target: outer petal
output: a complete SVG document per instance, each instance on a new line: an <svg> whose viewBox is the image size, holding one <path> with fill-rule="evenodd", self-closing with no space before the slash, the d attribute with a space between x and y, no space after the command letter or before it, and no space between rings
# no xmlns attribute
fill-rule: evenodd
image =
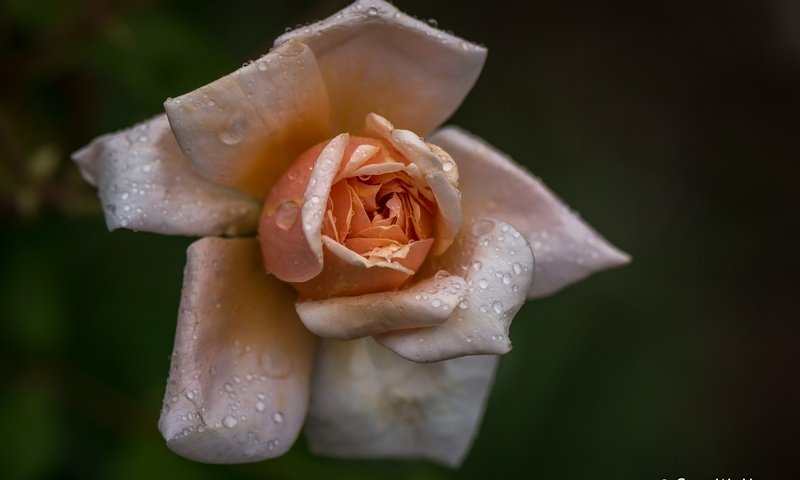
<svg viewBox="0 0 800 480"><path fill-rule="evenodd" d="M347 340L383 333L392 330L434 326L445 322L457 305L459 294L463 295L466 289L466 283L459 277L445 275L425 280L406 290L368 294L350 297L336 297L324 300L309 300L298 302L296 306L298 314L308 329L321 337Z"/></svg>
<svg viewBox="0 0 800 480"><path fill-rule="evenodd" d="M84 178L97 187L109 230L127 228L158 233L184 235L235 235L251 233L256 230L261 202L248 194L212 183L200 176L191 168L176 142L165 116L161 115L125 130L102 136L72 155Z"/></svg>
<svg viewBox="0 0 800 480"><path fill-rule="evenodd" d="M468 287L459 301L459 305L444 324L439 326L409 330L397 330L377 336L376 341L411 361L432 362L466 355L507 353L511 348L508 332L512 320L525 301L532 277L534 262L531 250L523 236L511 226L501 221L485 218L476 221L460 233L453 245L444 256L434 261L423 275L433 270L443 269L465 277Z"/></svg>
<svg viewBox="0 0 800 480"><path fill-rule="evenodd" d="M456 468L463 460L476 434L497 364L496 356L472 356L428 364L410 363L366 338L347 342L322 340L312 381L312 398L305 430L312 451L338 457L361 458L422 458Z"/></svg>
<svg viewBox="0 0 800 480"><path fill-rule="evenodd" d="M301 40L314 50L330 96L333 115L333 133L344 131L353 133L362 131L364 115L375 112L388 118L400 128L412 130L425 136L452 114L472 87L478 76L485 60L486 49L436 29L399 11L389 3L378 0L365 0L357 2L325 20L288 33L276 39L276 46L292 40Z"/></svg>
<svg viewBox="0 0 800 480"><path fill-rule="evenodd" d="M246 65L231 74L185 95L165 102L165 109L180 146L194 167L204 176L218 183L235 187L263 197L275 181L299 154L328 135L329 109L327 94L313 54L307 46L297 42L290 42L274 49L256 61Z"/></svg>
<svg viewBox="0 0 800 480"><path fill-rule="evenodd" d="M170 374L159 427L172 451L191 459L211 463L235 463L256 461L281 455L292 445L304 420L308 399L309 379L315 339L301 324L295 313L291 288L263 272L258 245L254 239L237 239L203 238L189 248L177 333Z"/></svg>
<svg viewBox="0 0 800 480"><path fill-rule="evenodd" d="M462 202L465 217L492 216L508 222L525 235L530 243L536 258L535 279L528 293L529 298L546 296L597 271L626 264L630 261L630 257L610 244L564 204L540 181L509 158L483 141L457 128L449 127L436 133L430 140L445 149L455 160L459 167Z"/></svg>

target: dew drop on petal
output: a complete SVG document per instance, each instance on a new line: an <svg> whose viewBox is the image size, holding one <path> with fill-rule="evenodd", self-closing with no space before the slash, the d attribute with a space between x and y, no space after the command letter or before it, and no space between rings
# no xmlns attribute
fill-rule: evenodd
<svg viewBox="0 0 800 480"><path fill-rule="evenodd" d="M275 224L281 229L285 231L291 228L297 220L299 212L299 206L297 202L291 201L284 201L277 208L274 215Z"/></svg>
<svg viewBox="0 0 800 480"><path fill-rule="evenodd" d="M497 301L495 301L492 305L492 309L497 313L499 314L503 312L503 306L501 302Z"/></svg>
<svg viewBox="0 0 800 480"><path fill-rule="evenodd" d="M481 219L473 223L472 227L472 231L473 235L478 236L483 235L491 231L494 227L494 221L487 219Z"/></svg>
<svg viewBox="0 0 800 480"><path fill-rule="evenodd" d="M234 416L230 415L227 416L223 418L222 424L227 428L232 428L236 426L238 422L238 421Z"/></svg>
<svg viewBox="0 0 800 480"><path fill-rule="evenodd" d="M282 423L283 419L284 418L283 413L278 411L279 412L275 412L272 416L272 420L277 424L278 424Z"/></svg>
<svg viewBox="0 0 800 480"><path fill-rule="evenodd" d="M265 403L262 401L258 401L255 403L255 407L256 411L260 412L264 411L264 410L266 407Z"/></svg>
<svg viewBox="0 0 800 480"><path fill-rule="evenodd" d="M478 283L479 287L483 289L489 288L488 287L489 283L488 282L485 278L481 278Z"/></svg>
<svg viewBox="0 0 800 480"><path fill-rule="evenodd" d="M230 145L236 145L242 142L245 137L247 130L247 123L244 117L236 116L229 120L225 127L218 131L218 138L223 144Z"/></svg>

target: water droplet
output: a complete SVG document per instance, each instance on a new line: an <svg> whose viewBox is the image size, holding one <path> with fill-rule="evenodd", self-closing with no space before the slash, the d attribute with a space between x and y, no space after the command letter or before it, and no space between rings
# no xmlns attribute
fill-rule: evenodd
<svg viewBox="0 0 800 480"><path fill-rule="evenodd" d="M481 219L473 223L472 228L472 233L476 236L480 236L485 234L491 231L494 227L494 221L487 219Z"/></svg>
<svg viewBox="0 0 800 480"><path fill-rule="evenodd" d="M512 265L513 272L518 275L522 273L522 267L520 263L516 262Z"/></svg>
<svg viewBox="0 0 800 480"><path fill-rule="evenodd" d="M262 401L258 401L255 403L255 407L256 411L260 412L264 411L264 410L266 407L265 403Z"/></svg>
<svg viewBox="0 0 800 480"><path fill-rule="evenodd" d="M427 22L431 27L436 28L438 27L438 21L432 18L431 18L427 20Z"/></svg>
<svg viewBox="0 0 800 480"><path fill-rule="evenodd" d="M262 72L263 72L267 71L268 67L267 63L265 61L261 60L259 60L256 64L258 70Z"/></svg>
<svg viewBox="0 0 800 480"><path fill-rule="evenodd" d="M227 428L232 428L236 426L238 422L238 421L234 416L230 415L227 416L223 418L222 424Z"/></svg>
<svg viewBox="0 0 800 480"><path fill-rule="evenodd" d="M472 267L475 271L480 271L482 268L482 264L481 262L476 260L476 261L473 262Z"/></svg>
<svg viewBox="0 0 800 480"><path fill-rule="evenodd" d="M478 283L479 287L483 289L489 288L488 287L489 283L486 278L481 278Z"/></svg>
<svg viewBox="0 0 800 480"><path fill-rule="evenodd" d="M459 302L459 307L462 309L468 309L469 307L469 305L467 301L466 300Z"/></svg>
<svg viewBox="0 0 800 480"><path fill-rule="evenodd" d="M442 301L439 299L437 298L432 301L432 306L435 308L437 308L441 306L442 305Z"/></svg>
<svg viewBox="0 0 800 480"><path fill-rule="evenodd" d="M454 166L453 162L447 161L445 161L442 167L444 172L449 172L453 170Z"/></svg>
<svg viewBox="0 0 800 480"><path fill-rule="evenodd" d="M276 344L274 345L269 345L266 352L263 353L260 358L260 365L266 375L277 378L281 378L286 376L291 372L292 368L291 360L285 348Z"/></svg>
<svg viewBox="0 0 800 480"><path fill-rule="evenodd" d="M374 7L370 7L369 9L368 7L367 14L370 16L376 16L378 13L378 9Z"/></svg>
<svg viewBox="0 0 800 480"><path fill-rule="evenodd" d="M223 143L227 145L237 145L244 139L247 132L247 122L243 116L237 116L230 119L225 127L218 131L218 139Z"/></svg>
<svg viewBox="0 0 800 480"><path fill-rule="evenodd" d="M274 217L275 224L281 229L285 231L291 228L297 220L299 212L299 206L297 202L291 201L285 201L279 205L275 212Z"/></svg>
<svg viewBox="0 0 800 480"><path fill-rule="evenodd" d="M224 387L224 390L230 393L234 392L234 387L229 383L225 383L223 389Z"/></svg>
<svg viewBox="0 0 800 480"><path fill-rule="evenodd" d="M282 413L282 412L277 411L272 415L272 419L275 423L279 424L282 423L284 417Z"/></svg>
<svg viewBox="0 0 800 480"><path fill-rule="evenodd" d="M492 309L497 313L499 314L503 312L503 306L501 302L497 301L495 301L492 305Z"/></svg>
<svg viewBox="0 0 800 480"><path fill-rule="evenodd" d="M508 285L512 284L511 283L511 276L507 273L505 274L503 274L502 279L503 284Z"/></svg>
<svg viewBox="0 0 800 480"><path fill-rule="evenodd" d="M466 340L469 344L470 343L473 341L473 338L470 336L467 336Z"/></svg>

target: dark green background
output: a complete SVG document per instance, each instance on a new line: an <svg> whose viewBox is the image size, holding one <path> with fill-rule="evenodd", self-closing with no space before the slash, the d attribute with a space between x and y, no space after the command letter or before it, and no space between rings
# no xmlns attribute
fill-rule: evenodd
<svg viewBox="0 0 800 480"><path fill-rule="evenodd" d="M551 298L526 304L511 328L515 349L504 358L479 437L460 472L421 462L335 461L310 455L303 439L281 459L244 466L207 466L187 461L166 450L156 426L173 338L185 248L192 240L105 229L93 190L82 182L67 155L100 134L122 128L161 111L161 102L217 78L265 52L283 29L329 15L345 3L339 0L216 2L137 0L6 0L0 4L0 341L0 477L5 478L453 478L527 477L563 479L800 478L799 441L798 328L798 163L800 155L800 3L793 0L629 2L396 1L400 8L490 48L484 74L452 121L480 135L529 167L614 243L635 257L626 268L600 274Z"/></svg>

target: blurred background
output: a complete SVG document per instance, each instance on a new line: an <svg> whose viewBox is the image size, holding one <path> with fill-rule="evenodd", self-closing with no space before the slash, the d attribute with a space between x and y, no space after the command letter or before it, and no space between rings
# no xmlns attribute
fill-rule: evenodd
<svg viewBox="0 0 800 480"><path fill-rule="evenodd" d="M66 478L286 478L482 479L499 476L571 479L602 478L800 478L800 389L798 385L799 214L800 106L800 2L789 0L734 2L725 0L528 2L396 0L400 9L489 47L489 60L477 85L451 122L477 133L531 169L613 243L634 256L631 266L597 275L550 298L526 304L511 327L515 349L503 359L478 439L460 472L421 462L338 461L310 455L303 438L281 459L252 465L208 466L185 460L169 452L156 428L173 339L185 252L192 239L105 229L95 192L81 180L68 155L100 134L123 128L162 111L162 102L218 78L262 54L285 29L330 15L348 2L337 0L306 1L6 0L0 3L0 368L0 477L11 479Z"/></svg>

